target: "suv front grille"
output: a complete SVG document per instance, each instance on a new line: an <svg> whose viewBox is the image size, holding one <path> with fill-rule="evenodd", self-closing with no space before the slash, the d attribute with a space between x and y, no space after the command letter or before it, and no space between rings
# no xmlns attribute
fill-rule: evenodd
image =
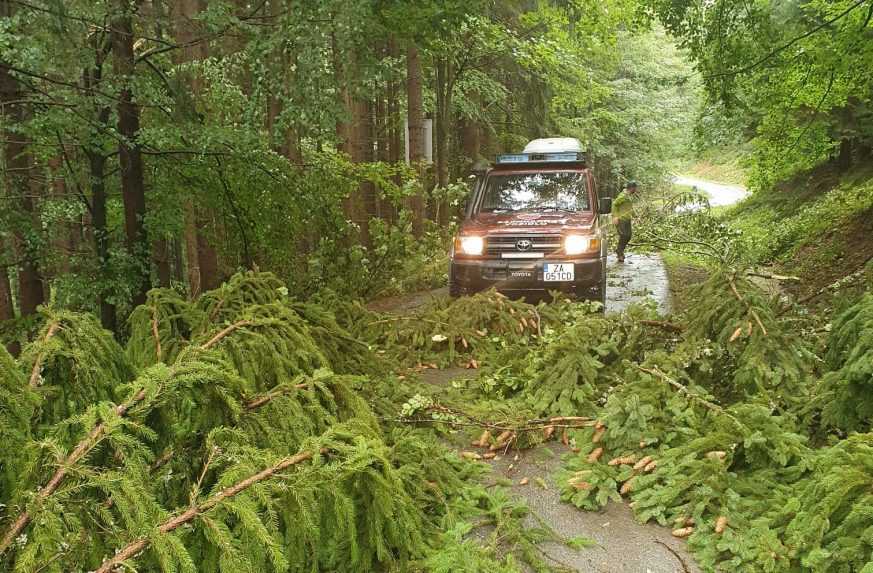
<svg viewBox="0 0 873 573"><path fill-rule="evenodd" d="M486 240L486 254L500 256L506 255L513 258L524 258L528 254L530 258L540 258L545 255L555 254L562 249L562 238L560 234L549 234L547 235L507 235L489 236Z"/></svg>

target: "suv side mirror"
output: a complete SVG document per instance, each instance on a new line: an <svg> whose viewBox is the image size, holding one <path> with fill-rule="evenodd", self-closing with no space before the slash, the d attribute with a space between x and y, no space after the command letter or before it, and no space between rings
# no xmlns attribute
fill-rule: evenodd
<svg viewBox="0 0 873 573"><path fill-rule="evenodd" d="M611 213L612 209L612 198L608 197L599 198L599 214L607 214Z"/></svg>

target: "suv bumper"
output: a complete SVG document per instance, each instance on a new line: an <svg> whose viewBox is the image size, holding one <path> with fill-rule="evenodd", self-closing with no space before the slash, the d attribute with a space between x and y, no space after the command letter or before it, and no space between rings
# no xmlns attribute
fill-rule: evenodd
<svg viewBox="0 0 873 573"><path fill-rule="evenodd" d="M456 259L451 260L450 279L457 291L468 293L494 288L501 291L533 291L542 292L555 290L588 297L599 298L605 285L605 258L583 258L573 259L557 258L553 260L546 259L533 261L511 261L499 259ZM543 281L543 264L547 262L573 263L574 267L574 280L558 282Z"/></svg>

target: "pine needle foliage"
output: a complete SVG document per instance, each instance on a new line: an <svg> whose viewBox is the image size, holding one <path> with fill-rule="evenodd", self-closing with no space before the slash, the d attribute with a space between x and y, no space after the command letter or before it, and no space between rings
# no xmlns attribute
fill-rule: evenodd
<svg viewBox="0 0 873 573"><path fill-rule="evenodd" d="M432 306L407 316L389 316L374 319L368 326L379 328L378 344L388 350L393 358L404 364L434 363L440 366L454 365L462 358L486 354L498 348L510 346L523 346L542 335L542 328L556 318L556 309L544 304L534 306L521 301L511 300L494 290L451 301L438 299Z"/></svg>
<svg viewBox="0 0 873 573"><path fill-rule="evenodd" d="M232 364L239 375L249 382L252 391L261 392L301 374L311 374L319 368L328 366L328 361L310 334L307 323L292 309L280 302L264 305L252 305L244 310L230 322L217 323L222 327L196 337L192 342L196 345L210 344L217 336L222 337L212 345Z"/></svg>
<svg viewBox="0 0 873 573"><path fill-rule="evenodd" d="M14 360L2 345L0 345L0 503L9 498L12 492L17 489L20 474L28 462L25 447L32 438L31 423L40 398L28 385L25 377Z"/></svg>
<svg viewBox="0 0 873 573"><path fill-rule="evenodd" d="M225 283L213 290L205 293L197 300L196 306L202 315L202 320L209 325L231 322L241 315L243 311L249 307L257 305L267 305L287 301L289 292L284 283L271 273L250 271L234 275Z"/></svg>
<svg viewBox="0 0 873 573"><path fill-rule="evenodd" d="M88 405L117 398L116 389L133 378L134 372L122 350L111 334L104 330L93 316L85 314L46 309L42 310L43 325L32 342L24 348L20 361L28 369L29 383L42 397L37 419L37 427L51 425L79 413Z"/></svg>
<svg viewBox="0 0 873 573"><path fill-rule="evenodd" d="M188 344L196 328L200 328L204 322L203 313L193 304L185 299L176 291L169 289L152 289L148 294L146 303L135 308L128 319L129 335L126 346L126 350L129 360L138 368L147 367L158 362L173 363L178 355Z"/></svg>
<svg viewBox="0 0 873 573"><path fill-rule="evenodd" d="M601 396L608 366L618 360L621 331L613 328L609 321L600 317L588 316L544 341L544 350L537 354L526 371L528 380L525 390L528 402L535 411L542 415L565 416L593 415L596 409L596 402Z"/></svg>
<svg viewBox="0 0 873 573"><path fill-rule="evenodd" d="M825 357L832 370L824 376L817 392L816 403L822 410L822 420L825 424L847 431L865 431L870 429L873 421L873 295L867 294L837 317L833 322L827 353Z"/></svg>
<svg viewBox="0 0 873 573"><path fill-rule="evenodd" d="M324 354L332 369L339 374L355 374L376 375L385 374L386 366L383 361L379 360L369 343L352 335L347 329L339 324L335 315L332 311L319 304L303 302L294 302L292 307L308 325L310 333L317 345Z"/></svg>
<svg viewBox="0 0 873 573"><path fill-rule="evenodd" d="M374 352L338 324L332 313L313 304L291 301L272 275L251 273L235 277L230 283L190 303L169 291L156 290L133 314L127 350L123 350L90 318L60 313L47 314L45 329L17 363L5 353L0 358L0 408L4 433L0 499L0 564L14 572L108 571L120 566L149 571L363 571L410 570L443 551L449 512L472 514L472 508L454 501L468 492L471 464L450 456L429 431L384 429L364 396L386 396L393 380L335 373L331 367L373 375L383 370ZM27 361L40 365L43 387L70 385L70 381L104 381L107 394L66 393L67 416L41 421L38 407L52 403L27 384Z"/></svg>
<svg viewBox="0 0 873 573"><path fill-rule="evenodd" d="M768 402L786 405L795 405L806 401L813 369L814 355L803 340L779 319L773 305L763 292L738 272L728 270L713 273L697 290L696 296L700 302L692 307L688 314L689 334L717 344L724 353L723 360L730 363L729 391L740 399L757 397Z"/></svg>

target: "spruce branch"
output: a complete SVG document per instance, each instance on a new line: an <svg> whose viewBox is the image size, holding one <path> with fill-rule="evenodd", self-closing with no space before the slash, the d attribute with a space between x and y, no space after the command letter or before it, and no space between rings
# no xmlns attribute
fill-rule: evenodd
<svg viewBox="0 0 873 573"><path fill-rule="evenodd" d="M70 468L98 445L108 430L107 422L100 422L91 430L87 436L76 445L72 452L61 460L59 466L46 485L38 490L36 497L37 504L52 496L63 482ZM6 552L20 533L28 526L32 518L29 511L24 510L15 520L0 541L0 555ZM144 387L126 402L115 407L113 415L117 418L124 418L130 410L145 399L148 393ZM249 324L249 321L242 320L228 326L219 332L208 341L200 346L199 350L207 350L216 344L235 330ZM170 369L170 377L174 374L176 370L175 366Z"/></svg>
<svg viewBox="0 0 873 573"><path fill-rule="evenodd" d="M162 353L160 337L158 328L157 305L153 304L152 307L152 333L155 340L155 345L156 361L161 363L162 359Z"/></svg>
<svg viewBox="0 0 873 573"><path fill-rule="evenodd" d="M747 310L755 320L762 332L764 336L767 336L767 330L763 324L758 314L751 305L751 304L742 297L737 288L733 277L729 277L729 284L732 291L737 300L746 306Z"/></svg>
<svg viewBox="0 0 873 573"><path fill-rule="evenodd" d="M37 387L39 384L42 365L46 355L46 350L43 350L37 357L32 368L29 380L29 386L33 388ZM47 343L56 333L60 327L60 322L55 319L50 325L43 339L43 344Z"/></svg>
<svg viewBox="0 0 873 573"><path fill-rule="evenodd" d="M382 418L383 421L389 421L401 423L442 423L453 426L462 427L477 427L492 430L517 433L538 431L549 427L570 429L595 426L596 421L589 417L577 416L558 416L547 418L540 418L530 419L515 425L483 420L463 411L437 404L433 404L424 409L430 411L449 416L451 418Z"/></svg>
<svg viewBox="0 0 873 573"><path fill-rule="evenodd" d="M276 398L286 395L293 389L304 389L308 387L309 383L300 383L290 387L283 387L276 391L272 391L250 401L245 406L245 410L250 411L255 410L265 405Z"/></svg>
<svg viewBox="0 0 873 573"><path fill-rule="evenodd" d="M686 386L675 380L657 368L648 368L637 365L636 368L641 371L669 384L688 397L698 402L715 413L726 417L736 424L739 429L745 429L745 426L734 416L728 412L722 407L690 391Z"/></svg>
<svg viewBox="0 0 873 573"><path fill-rule="evenodd" d="M57 490L64 480L70 468L98 445L107 432L107 425L104 421L95 426L83 440L79 442L72 452L62 459L57 469L47 484L38 490L36 497L38 503L43 502ZM26 510L18 516L0 542L0 556L8 549L16 538L30 522L32 518L29 512ZM122 418L134 406L146 398L146 393L143 389L127 402L116 407L113 412L117 418Z"/></svg>
<svg viewBox="0 0 873 573"><path fill-rule="evenodd" d="M245 320L240 320L228 326L219 332L210 340L201 346L201 350L207 350L216 344L235 330L246 326L251 325L251 321Z"/></svg>
<svg viewBox="0 0 873 573"><path fill-rule="evenodd" d="M652 320L639 320L639 323L647 326L651 326L663 329L671 332L680 333L684 331L685 327L682 325L668 322L664 321Z"/></svg>
<svg viewBox="0 0 873 573"><path fill-rule="evenodd" d="M287 457L267 468L242 480L210 497L198 505L193 505L183 512L165 521L157 527L157 531L162 534L169 533L215 508L224 501L241 493L257 483L271 478L277 473L313 458L314 454L310 452L300 452L293 456ZM101 566L93 573L110 573L126 561L133 558L148 547L151 543L150 538L142 538L130 543L119 551L110 559L104 561ZM325 447L318 451L323 455L328 451Z"/></svg>

